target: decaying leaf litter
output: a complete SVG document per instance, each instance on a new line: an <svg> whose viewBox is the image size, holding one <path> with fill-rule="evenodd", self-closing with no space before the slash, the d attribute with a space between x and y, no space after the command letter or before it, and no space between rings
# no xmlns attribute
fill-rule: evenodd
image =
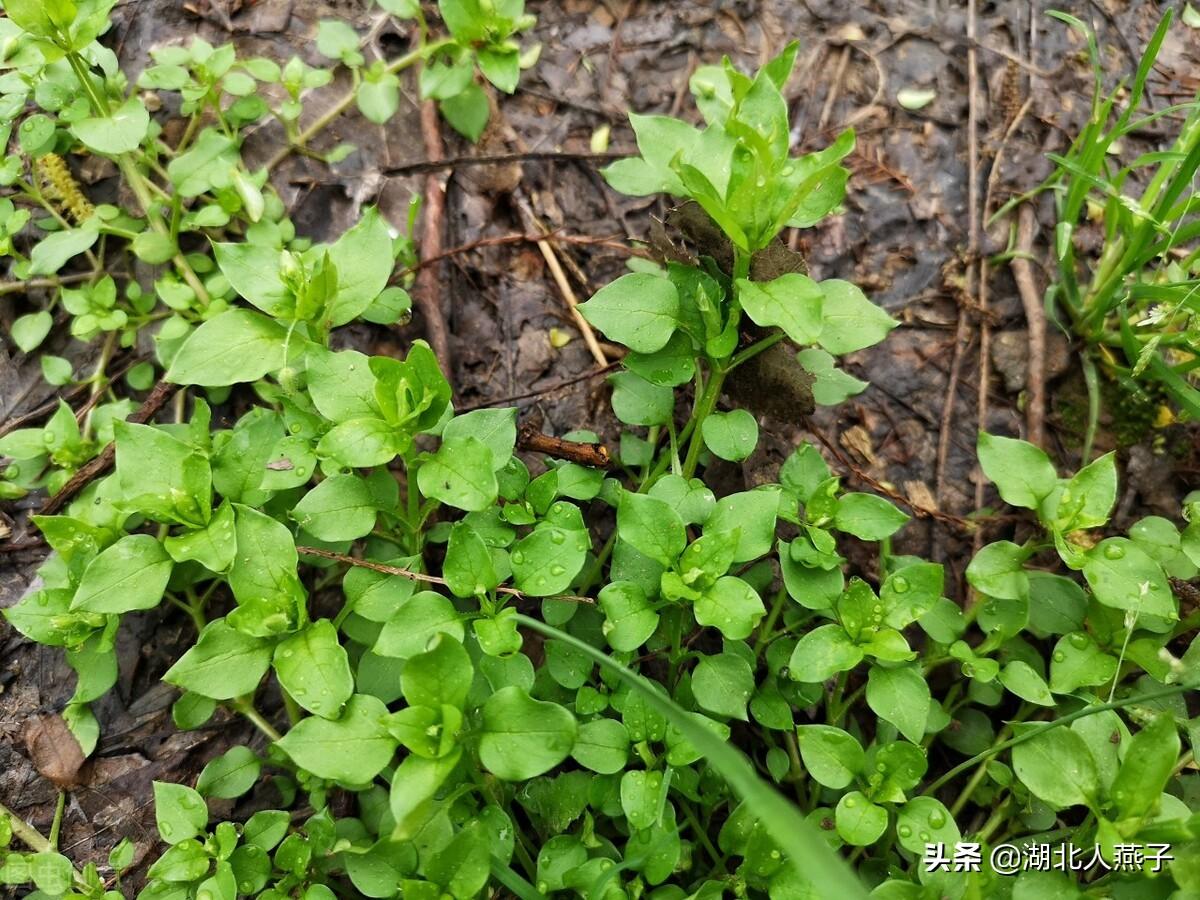
<svg viewBox="0 0 1200 900"><path fill-rule="evenodd" d="M856 488L884 492L919 516L896 549L940 560L960 577L975 536L964 520L977 510L975 432L1019 433L1025 425L1027 323L1019 292L1005 266L981 283L967 228L1049 173L1044 152L1062 148L1086 117L1090 78L1078 36L1037 14L1015 4L980 11L972 44L965 10L882 3L864 9L817 3L536 3L542 56L475 148L444 132L445 155L516 157L510 161L403 175L384 174L430 158L430 130L411 101L386 128L351 117L334 125L322 142L354 141L360 151L329 168L292 154L273 173L300 231L330 240L355 222L363 205L377 203L390 221L404 222L412 195L436 182L447 190L439 240L445 255L424 285L446 322L457 401L464 407L540 392L514 402L556 436L586 426L610 441L619 431L608 415L599 363L564 303L563 290L534 236L545 235L569 285L583 299L624 269L629 242L648 239L654 219L668 215L662 199L631 200L607 190L588 157L595 134L611 128L611 150L631 148L625 111L680 113L690 71L724 52L751 69L796 37L803 46L788 93L799 148L823 147L847 124L859 132L845 214L826 220L798 246L815 276L851 279L904 323L884 344L856 354L846 368L873 386L853 401L806 418L769 414L756 455L719 473L731 491L754 486L803 438L819 443ZM0 798L44 831L54 814L58 784L70 788L61 845L74 859L101 859L121 836L131 836L145 853L154 841L150 781L191 781L205 762L234 744L257 739L235 717L218 718L201 730L180 733L170 725L171 689L156 680L192 635L180 616L133 618L120 635L121 682L97 707L106 729L94 759L81 765L60 747L52 714L69 695L72 678L60 654L5 633L0 681ZM312 36L319 18L343 15L387 49L402 47L405 36L356 4L282 3L177 5L147 1L118 6L112 40L124 64L136 72L151 47L194 32L264 55L313 57ZM1134 441L1117 525L1150 511L1167 514L1196 479L1189 430L1171 427ZM1069 343L1050 327L1047 339L1047 445L1069 459L1083 396ZM1076 13L1095 22L1112 71L1126 71L1155 23L1153 10L1111 12L1099 4L1081 4ZM50 397L35 365L18 357L0 360L0 419L21 416ZM1173 39L1161 54L1150 91L1161 106L1186 96L1198 46ZM399 334L357 324L340 335L345 347L400 357L412 337L433 335L420 315ZM8 606L24 593L43 550L18 543L7 551L0 604ZM969 48L977 55L978 150L967 152ZM1032 234L1035 258L1044 258L1054 220L1044 199ZM1000 253L1008 243L1008 221L980 231L980 253ZM98 159L85 173L93 200L105 198L112 170ZM278 137L265 128L249 144L252 160L274 154ZM582 157L552 162L522 156L562 150ZM1122 436L1114 426L1101 434L1100 451ZM986 525L990 540L1011 526L1001 520ZM933 96L926 105L906 110L922 90Z"/></svg>

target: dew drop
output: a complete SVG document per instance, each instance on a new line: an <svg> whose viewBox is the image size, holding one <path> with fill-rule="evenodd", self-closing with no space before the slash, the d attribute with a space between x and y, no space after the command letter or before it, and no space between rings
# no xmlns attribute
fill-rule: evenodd
<svg viewBox="0 0 1200 900"><path fill-rule="evenodd" d="M1124 549L1120 545L1114 544L1110 544L1104 548L1104 555L1107 559L1114 560L1118 560L1124 557L1125 553Z"/></svg>
<svg viewBox="0 0 1200 900"><path fill-rule="evenodd" d="M896 576L892 581L892 588L897 593L906 593L909 588L909 584L904 576Z"/></svg>
<svg viewBox="0 0 1200 900"><path fill-rule="evenodd" d="M843 802L846 808L854 808L857 804L856 798L852 797L846 797Z"/></svg>
<svg viewBox="0 0 1200 900"><path fill-rule="evenodd" d="M1077 649L1084 649L1088 646L1089 642L1088 636L1082 632L1072 633L1069 639L1070 643Z"/></svg>
<svg viewBox="0 0 1200 900"><path fill-rule="evenodd" d="M524 564L525 558L521 551L514 551L511 555L511 561L513 565L519 566Z"/></svg>
<svg viewBox="0 0 1200 900"><path fill-rule="evenodd" d="M563 575L566 571L564 567L560 565L556 564L550 567L550 571L551 575L558 577Z"/></svg>
<svg viewBox="0 0 1200 900"><path fill-rule="evenodd" d="M562 531L558 530L552 531L550 537L553 544L560 545L564 543L566 536Z"/></svg>
<svg viewBox="0 0 1200 900"><path fill-rule="evenodd" d="M939 829L945 826L946 822L945 815L939 811L935 810L929 814L928 820L931 827L935 829Z"/></svg>
<svg viewBox="0 0 1200 900"><path fill-rule="evenodd" d="M898 835L903 838L907 838L911 836L912 830L910 826L906 825L902 825L898 827Z"/></svg>
<svg viewBox="0 0 1200 900"><path fill-rule="evenodd" d="M918 837L922 843L928 843L931 838L930 832L922 830L924 831L919 832Z"/></svg>
<svg viewBox="0 0 1200 900"><path fill-rule="evenodd" d="M1061 663L1065 661L1066 656L1063 651L1055 651L1052 657L1054 662Z"/></svg>

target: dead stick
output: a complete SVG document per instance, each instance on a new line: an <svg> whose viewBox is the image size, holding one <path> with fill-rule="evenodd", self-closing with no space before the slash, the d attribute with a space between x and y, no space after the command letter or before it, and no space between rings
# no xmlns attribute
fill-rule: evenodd
<svg viewBox="0 0 1200 900"><path fill-rule="evenodd" d="M299 554L314 556L357 567L368 569L379 573L401 577L420 582L448 586L448 582L444 578L358 558L318 548L299 546L296 549ZM495 589L498 593L522 599L527 599L540 601L546 599L561 600L569 602L592 604L595 602L592 598L574 595L563 594L545 598L531 596L514 588L500 586Z"/></svg>
<svg viewBox="0 0 1200 900"><path fill-rule="evenodd" d="M532 423L526 423L519 431L517 442L518 448L525 451L542 453L557 459L561 459L591 467L605 469L610 467L611 459L608 449L601 443L571 441L541 433Z"/></svg>
<svg viewBox="0 0 1200 900"><path fill-rule="evenodd" d="M428 265L421 269L414 285L414 297L425 321L426 334L447 378L452 381L453 368L448 333L440 295L439 266ZM437 258L442 252L442 231L445 207L445 177L432 171L426 178L423 215L423 226L420 247L422 260ZM433 101L425 101L421 108L421 127L427 156L434 161L441 160L443 153L437 109Z"/></svg>
<svg viewBox="0 0 1200 900"><path fill-rule="evenodd" d="M1041 447L1044 440L1044 422L1046 401L1045 383L1046 323L1041 296L1036 284L1030 260L1036 223L1035 212L1031 204L1025 203L1019 208L1016 253L1010 263L1022 302L1028 326L1028 364L1027 377L1028 399L1026 413L1028 441Z"/></svg>
<svg viewBox="0 0 1200 900"><path fill-rule="evenodd" d="M525 392L520 394L480 401L457 410L460 414L480 409L503 405L529 399L548 395L576 384L605 374L617 368L619 362L614 362L607 365L593 369L582 374L558 381L546 387Z"/></svg>
<svg viewBox="0 0 1200 900"><path fill-rule="evenodd" d="M540 250L566 304L595 361L601 366L607 365L609 361L598 341L590 325L578 310L579 302L561 266L554 248L547 237L537 241L537 245ZM526 227L548 235L547 229L540 223L527 200L519 194L514 194L518 209L526 221Z"/></svg>
<svg viewBox="0 0 1200 900"><path fill-rule="evenodd" d="M109 443L99 454L76 472L66 483L60 491L48 499L40 511L40 515L54 515L89 483L109 470L115 462L115 444ZM127 421L143 425L154 416L178 389L179 385L160 381L155 386L140 407L128 417Z"/></svg>

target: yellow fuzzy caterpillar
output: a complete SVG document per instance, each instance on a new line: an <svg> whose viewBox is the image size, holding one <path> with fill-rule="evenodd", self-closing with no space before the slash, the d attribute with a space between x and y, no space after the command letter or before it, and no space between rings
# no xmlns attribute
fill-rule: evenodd
<svg viewBox="0 0 1200 900"><path fill-rule="evenodd" d="M94 213L94 207L83 193L62 157L51 152L37 159L35 165L42 191L48 198L58 201L69 216L77 225L90 218Z"/></svg>

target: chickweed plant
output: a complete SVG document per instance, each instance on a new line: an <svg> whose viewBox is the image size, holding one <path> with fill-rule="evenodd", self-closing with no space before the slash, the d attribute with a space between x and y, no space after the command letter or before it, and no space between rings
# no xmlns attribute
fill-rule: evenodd
<svg viewBox="0 0 1200 900"><path fill-rule="evenodd" d="M50 290L51 306L18 318L11 339L27 352L39 347L60 304L75 337L102 345L95 370L77 379L61 359L41 357L48 379L88 383L96 400L81 422L65 402L42 428L16 429L1 439L7 497L60 488L110 441L116 463L57 514L32 517L52 552L7 621L30 640L62 648L79 681L62 715L87 755L105 727L89 706L118 681L114 642L126 616L184 615L195 640L161 676L179 691L171 717L185 731L232 713L259 732L208 761L194 783L153 785L160 843L144 873L146 900L521 897L773 898L1166 896L1200 891L1199 793L1191 753L1200 732L1183 696L1200 669L1196 611L1182 617L1170 581L1197 575L1200 527L1144 518L1124 537L1103 534L1118 491L1116 460L1109 454L1065 479L1037 447L983 434L980 462L1005 501L1037 519L1025 543L989 543L967 571L977 597L966 609L946 598L942 566L891 551L909 516L883 497L847 490L813 446L799 445L770 482L719 497L704 479L714 462L745 460L759 441L756 417L722 399L726 378L767 350L787 346L826 403L863 389L834 359L883 340L896 323L846 280L813 281L777 241L783 228L813 226L843 201L852 133L814 154L792 157L783 87L793 68L795 45L750 77L727 63L699 68L690 84L704 127L661 116L632 116L640 152L604 172L622 193L672 195L690 228L670 260L620 276L581 307L590 323L629 351L611 380L613 413L625 427L613 469L516 456L516 410L457 411L435 354L418 340L401 359L330 348L331 333L352 322L393 323L409 306L392 273L414 250L374 210L329 245L297 235L264 170L247 171L237 149L243 128L270 115L282 121L287 149L306 151L314 126L300 127L304 92L329 80L328 71L237 58L230 47L162 48L139 84L180 99L186 137L173 148L97 38L107 26L106 4L7 0L3 115L13 133L4 246L16 284ZM487 102L475 74L511 91L523 57L512 36L529 24L518 2L439 2L449 37L436 39L414 3L389 1L386 10L417 19L418 46L400 60L367 63L345 25L322 25L321 50L356 72L350 103L383 120L393 109L399 69L420 64L419 84L459 129L474 134ZM36 897L123 898L134 847L119 842L104 866L75 867L54 843L0 806L0 882L34 885ZM133 392L163 380L183 396L175 423L128 422L136 405L107 374L115 349L152 338L155 360L123 377ZM996 872L987 849L1005 842L1073 843L1097 855L1087 872ZM69 165L78 152L111 158L141 208L91 204ZM982 846L982 866L926 866L930 847ZM1170 843L1174 860L1123 866L1124 847ZM874 565L853 571L847 553L865 543ZM131 257L158 268L152 284L133 277ZM230 821L212 815L212 800L240 801ZM236 422L215 428L217 406Z"/></svg>

